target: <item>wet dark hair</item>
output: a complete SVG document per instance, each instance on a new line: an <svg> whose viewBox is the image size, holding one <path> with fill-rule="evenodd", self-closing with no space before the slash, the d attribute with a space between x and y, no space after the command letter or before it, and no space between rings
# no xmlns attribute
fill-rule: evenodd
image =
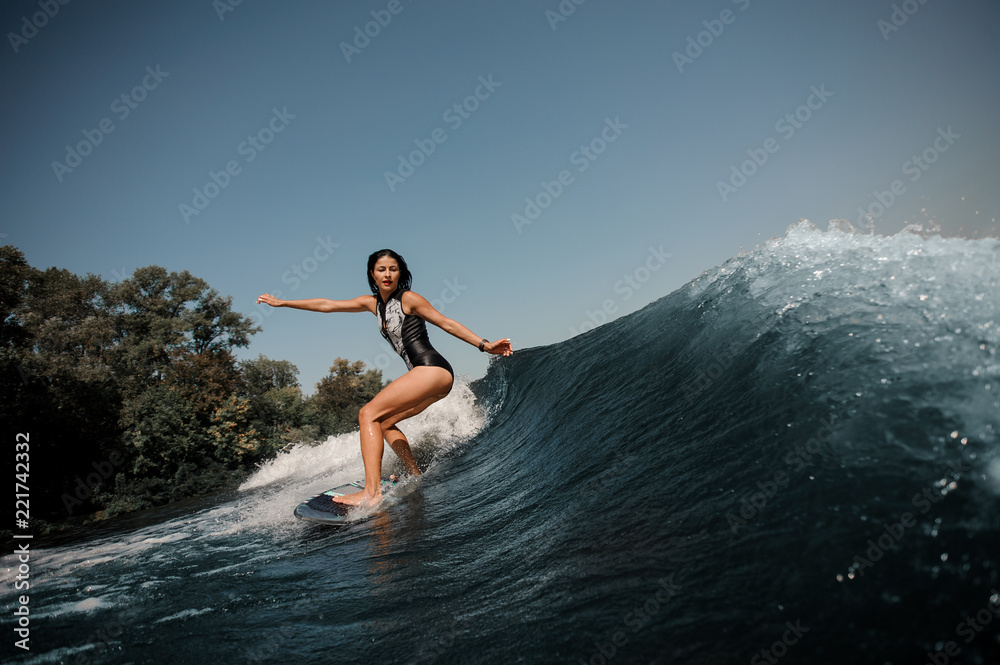
<svg viewBox="0 0 1000 665"><path fill-rule="evenodd" d="M381 249L371 254L368 259L367 277L370 288L373 294L378 297L379 293L378 287L372 275L376 262L383 257L389 257L396 260L399 266L400 276L397 289L410 290L412 283L412 276L403 257L390 249Z"/></svg>

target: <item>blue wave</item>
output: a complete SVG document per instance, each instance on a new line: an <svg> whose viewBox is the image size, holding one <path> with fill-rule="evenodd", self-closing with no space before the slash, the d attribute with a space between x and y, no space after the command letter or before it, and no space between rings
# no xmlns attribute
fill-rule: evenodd
<svg viewBox="0 0 1000 665"><path fill-rule="evenodd" d="M1000 424L1000 287L1000 242L924 235L915 227L890 237L857 234L846 222L822 231L803 221L764 246L734 258L640 311L557 345L523 351L493 365L476 390L494 412L489 426L473 440L454 485L486 493L471 519L491 526L471 533L487 564L502 569L505 558L521 552L515 579L535 579L535 614L557 616L531 642L550 645L552 657L589 657L612 650L630 662L646 662L661 655L713 663L748 658L776 643L798 662L912 662L954 640L967 656L998 660L997 625L967 645L954 624L988 605L1000 584L997 435ZM671 577L681 589L644 623L641 607L655 608L659 581ZM524 612L525 598L510 581L511 612ZM797 621L810 632L788 633ZM508 547L494 548L498 530Z"/></svg>

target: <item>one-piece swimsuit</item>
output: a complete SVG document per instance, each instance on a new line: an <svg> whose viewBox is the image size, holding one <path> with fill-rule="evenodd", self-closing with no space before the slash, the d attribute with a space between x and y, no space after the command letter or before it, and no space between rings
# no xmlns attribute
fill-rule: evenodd
<svg viewBox="0 0 1000 665"><path fill-rule="evenodd" d="M418 366L434 366L446 368L454 378L454 371L446 359L434 349L429 340L424 319L414 314L404 314L401 301L403 290L398 289L389 297L388 302L382 302L381 297L376 294L377 306L377 315L380 331L383 336L403 359L408 369Z"/></svg>

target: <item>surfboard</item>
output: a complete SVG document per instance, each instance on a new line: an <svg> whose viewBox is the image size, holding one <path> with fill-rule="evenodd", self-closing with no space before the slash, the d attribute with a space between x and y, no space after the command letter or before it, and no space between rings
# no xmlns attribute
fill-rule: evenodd
<svg viewBox="0 0 1000 665"><path fill-rule="evenodd" d="M347 523L349 511L354 507L332 501L334 496L341 496L364 490L364 480L349 483L333 488L300 503L294 510L295 517L302 520L315 523L334 525ZM382 479L382 486L383 498L398 482Z"/></svg>

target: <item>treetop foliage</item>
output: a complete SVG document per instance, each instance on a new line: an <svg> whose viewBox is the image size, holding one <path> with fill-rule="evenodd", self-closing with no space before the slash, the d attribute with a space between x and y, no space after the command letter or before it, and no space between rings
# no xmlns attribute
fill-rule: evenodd
<svg viewBox="0 0 1000 665"><path fill-rule="evenodd" d="M117 284L91 274L81 277L58 267L41 270L31 267L17 247L0 246L0 384L4 392L0 415L15 432L30 432L33 514L53 521L98 509L112 513L143 508L232 485L290 443L313 441L357 428L357 411L383 387L381 372L338 357L312 397L303 398L295 365L259 356L237 362L233 351L247 347L258 328L248 316L232 310L232 301L189 272L170 272L159 266L142 267Z"/></svg>

